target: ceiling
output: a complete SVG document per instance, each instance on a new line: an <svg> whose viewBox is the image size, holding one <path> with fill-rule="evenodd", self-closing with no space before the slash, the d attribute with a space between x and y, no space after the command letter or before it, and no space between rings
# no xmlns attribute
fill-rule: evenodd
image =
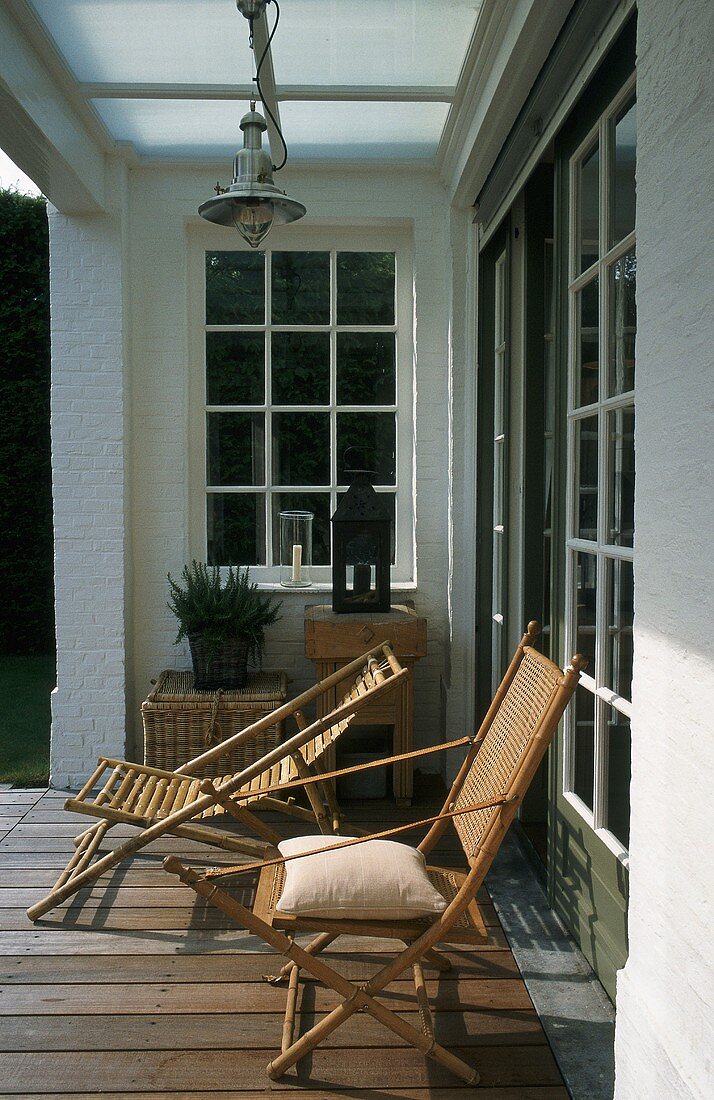
<svg viewBox="0 0 714 1100"><path fill-rule="evenodd" d="M433 161L483 0L282 0L280 22L272 47L272 75L268 63L260 76L270 105L276 104L292 159L419 161ZM236 11L235 0L28 0L73 88L99 120L111 141L130 143L139 157L147 159L204 160L233 155L242 138L237 124L249 105L254 61L248 43L248 22ZM265 25L256 27L256 46L267 40ZM267 5L268 26L275 21L275 3Z"/></svg>

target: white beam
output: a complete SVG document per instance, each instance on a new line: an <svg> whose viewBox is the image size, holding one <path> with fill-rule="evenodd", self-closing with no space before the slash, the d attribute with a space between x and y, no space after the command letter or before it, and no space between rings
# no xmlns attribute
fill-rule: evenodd
<svg viewBox="0 0 714 1100"><path fill-rule="evenodd" d="M0 146L35 183L60 211L67 214L95 213L103 209L105 200L104 181L105 163L104 152L90 134L71 103L11 13L18 6L11 0L0 6Z"/></svg>
<svg viewBox="0 0 714 1100"><path fill-rule="evenodd" d="M440 175L453 203L459 205L471 205L482 186L572 6L572 0L484 0L436 158Z"/></svg>
<svg viewBox="0 0 714 1100"><path fill-rule="evenodd" d="M403 102L452 102L455 90L452 86L439 86L309 85L276 85L277 102L296 101ZM140 84L135 83L82 83L78 85L79 91L88 99L158 99L181 100L247 100L254 94L254 85L196 84L182 84L160 83Z"/></svg>

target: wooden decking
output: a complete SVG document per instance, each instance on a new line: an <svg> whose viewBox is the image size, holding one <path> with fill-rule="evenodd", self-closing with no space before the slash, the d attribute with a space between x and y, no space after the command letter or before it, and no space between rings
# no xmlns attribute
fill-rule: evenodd
<svg viewBox="0 0 714 1100"><path fill-rule="evenodd" d="M291 1092L307 1100L334 1100L338 1097L368 1100L450 1100L567 1100L568 1094L492 906L485 900L484 913L492 935L484 948L449 951L455 969L443 976L431 971L430 990L436 997L436 1033L439 1040L478 1066L483 1081L478 1089L465 1088L361 1013L335 1034L328 1054L317 1052L281 1081L269 1082L264 1068L280 1042L285 992L263 982L262 974L274 972L279 962L253 937L235 930L162 871L161 860L169 852L182 853L198 864L230 860L226 855L189 842L166 838L107 876L105 888L93 890L32 926L24 908L49 890L71 850L71 837L89 822L62 811L63 796L56 792L0 791L0 1095L31 1099L111 1096L129 1099L222 1100L258 1097L269 1091ZM387 940L365 952L357 939L344 938L333 956L349 977L368 976L391 946ZM302 989L300 1022L304 1028L336 1003L336 995L308 982ZM411 1014L416 1010L412 980L394 982L384 1000L392 1009ZM404 817L407 812L377 804L351 814L362 827ZM444 848L439 859L457 858L456 849Z"/></svg>

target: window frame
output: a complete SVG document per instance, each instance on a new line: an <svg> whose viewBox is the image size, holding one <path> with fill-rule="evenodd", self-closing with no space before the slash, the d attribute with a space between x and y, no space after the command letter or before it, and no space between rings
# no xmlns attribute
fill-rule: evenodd
<svg viewBox="0 0 714 1100"><path fill-rule="evenodd" d="M250 407L250 411L261 413L268 411L329 412L333 440L337 413L334 354L337 332L395 331L396 341L396 400L394 406L339 405L340 411L353 412L394 411L396 415L396 464L394 485L375 487L395 497L395 556L391 579L394 585L412 586L415 582L415 555L414 472L415 468L413 319L414 277L412 232L407 224L321 227L298 226L272 230L265 252L285 252L328 251L333 275L336 252L395 252L395 325L337 325L333 307L329 325L272 325L266 320L265 324L217 326L205 324L205 254L211 251L250 251L236 235L193 218L188 222L189 340L188 423L189 445L188 507L188 556L207 561L207 497L209 490L206 459L207 411L248 410L248 406L215 406L207 404L205 331L261 331L270 328L292 331L329 332L331 344L331 389L329 405L274 406L268 389L264 403ZM331 446L329 486L291 486L282 491L294 493L317 491L330 494L332 515L335 494L348 486L336 482L336 456ZM271 564L250 566L251 578L263 586L279 588L280 566ZM271 516L272 471L267 461L264 485L238 488L220 486L220 491L267 494L266 515ZM313 587L328 589L331 583L331 565L312 566ZM268 418L266 418L266 456L270 454ZM267 533L267 554L271 553L271 531ZM331 295L334 308L335 283L331 279ZM271 365L268 361L266 377L269 383Z"/></svg>
<svg viewBox="0 0 714 1100"><path fill-rule="evenodd" d="M594 696L593 809L575 793L575 753L574 706L569 707L564 722L562 796L624 866L628 866L628 849L607 826L608 766L608 712L611 708L629 720L632 715L632 702L612 689L604 680L609 675L606 631L609 622L610 566L615 561L634 563L634 547L620 546L604 540L608 522L610 495L608 425L611 413L635 408L635 388L609 397L610 271L617 261L636 249L635 229L611 246L610 233L612 208L610 186L615 118L630 99L636 99L636 78L634 73L622 86L568 160L569 211L568 250L568 298L566 480L565 600L564 613L566 654L577 649L575 615L576 555L586 553L596 560L595 625L595 666L581 675L580 686ZM578 537L579 479L578 475L577 432L579 423L592 416L598 416L597 501L597 537L592 540ZM577 296L594 279L598 279L598 399L586 405L578 404L580 323L578 319ZM598 259L581 272L579 167L597 142L599 150Z"/></svg>

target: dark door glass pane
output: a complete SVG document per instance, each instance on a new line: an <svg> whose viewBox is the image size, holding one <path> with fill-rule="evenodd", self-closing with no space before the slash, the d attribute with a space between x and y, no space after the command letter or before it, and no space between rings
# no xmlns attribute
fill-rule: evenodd
<svg viewBox="0 0 714 1100"><path fill-rule="evenodd" d="M631 735L629 718L613 708L608 708L608 757L607 810L606 826L622 844L626 849L629 845L630 807L631 753Z"/></svg>
<svg viewBox="0 0 714 1100"><path fill-rule="evenodd" d="M229 485L242 486L263 484L265 480L265 418L263 413L233 412L207 413L207 460L209 485Z"/></svg>
<svg viewBox="0 0 714 1100"><path fill-rule="evenodd" d="M305 405L330 404L330 333L272 332L272 399L274 404Z"/></svg>
<svg viewBox="0 0 714 1100"><path fill-rule="evenodd" d="M608 608L608 627L607 686L627 700L631 698L633 659L633 563L629 561L611 559L608 563L608 581L609 585Z"/></svg>
<svg viewBox="0 0 714 1100"><path fill-rule="evenodd" d="M262 404L264 400L265 357L263 333L206 332L206 376L207 404L214 405Z"/></svg>
<svg viewBox="0 0 714 1100"><path fill-rule="evenodd" d="M272 256L272 324L330 324L330 257L328 252L274 252Z"/></svg>
<svg viewBox="0 0 714 1100"><path fill-rule="evenodd" d="M597 540L598 482L598 415L592 415L575 421L575 445L577 469L577 501L576 532L578 538Z"/></svg>
<svg viewBox="0 0 714 1100"><path fill-rule="evenodd" d="M594 765L595 697L582 686L578 686L573 703L573 790L592 811L594 801Z"/></svg>
<svg viewBox="0 0 714 1100"><path fill-rule="evenodd" d="M591 151L586 155L580 166L580 251L578 272L584 271L596 261L599 255L599 180L600 158L599 146L597 142Z"/></svg>
<svg viewBox="0 0 714 1100"><path fill-rule="evenodd" d="M393 253L381 252L340 252L337 256L337 325L366 324L393 324L395 320L395 257Z"/></svg>
<svg viewBox="0 0 714 1100"><path fill-rule="evenodd" d="M609 269L610 345L608 351L608 391L611 396L629 391L634 388L635 365L635 343L637 322L636 315L636 253L631 252L619 259Z"/></svg>
<svg viewBox="0 0 714 1100"><path fill-rule="evenodd" d="M363 468L372 472L374 483L388 485L395 483L396 469L396 422L394 413L358 412L360 413L337 413L337 481L342 484L349 484L349 476L345 469L345 454L349 448L355 448L364 463Z"/></svg>
<svg viewBox="0 0 714 1100"><path fill-rule="evenodd" d="M337 333L337 403L343 405L394 405L396 400L395 383L395 335L391 333Z"/></svg>
<svg viewBox="0 0 714 1100"><path fill-rule="evenodd" d="M635 175L636 163L636 104L632 102L621 109L615 120L614 137L614 179L612 183L612 221L610 243L611 247L635 229L635 213L636 191Z"/></svg>
<svg viewBox="0 0 714 1100"><path fill-rule="evenodd" d="M635 475L634 430L634 407L615 409L607 414L608 466L609 476L608 499L608 541L614 545L632 547L634 539L634 497Z"/></svg>
<svg viewBox="0 0 714 1100"><path fill-rule="evenodd" d="M209 493L207 499L207 564L216 565L238 564L243 565L265 565L265 502L263 494L223 493Z"/></svg>
<svg viewBox="0 0 714 1100"><path fill-rule="evenodd" d="M597 592L597 560L594 554L574 553L574 585L575 589L574 612L574 629L575 649L588 660L587 674L595 677L596 596Z"/></svg>
<svg viewBox="0 0 714 1100"><path fill-rule="evenodd" d="M312 528L313 537L312 554L312 564L317 565L330 565L330 493L276 493L272 495L273 551L273 564L280 564L280 512L292 510L312 512L314 516Z"/></svg>
<svg viewBox="0 0 714 1100"><path fill-rule="evenodd" d="M265 320L264 268L265 258L263 252L207 252L206 257L206 323L211 325L236 324L263 324Z"/></svg>
<svg viewBox="0 0 714 1100"><path fill-rule="evenodd" d="M576 294L576 304L578 333L575 405L581 407L598 401L599 359L599 339L598 332L599 310L598 284L599 280L595 278Z"/></svg>
<svg viewBox="0 0 714 1100"><path fill-rule="evenodd" d="M273 484L278 485L325 485L330 483L330 430L329 413L301 412L277 412L272 415L273 437Z"/></svg>

